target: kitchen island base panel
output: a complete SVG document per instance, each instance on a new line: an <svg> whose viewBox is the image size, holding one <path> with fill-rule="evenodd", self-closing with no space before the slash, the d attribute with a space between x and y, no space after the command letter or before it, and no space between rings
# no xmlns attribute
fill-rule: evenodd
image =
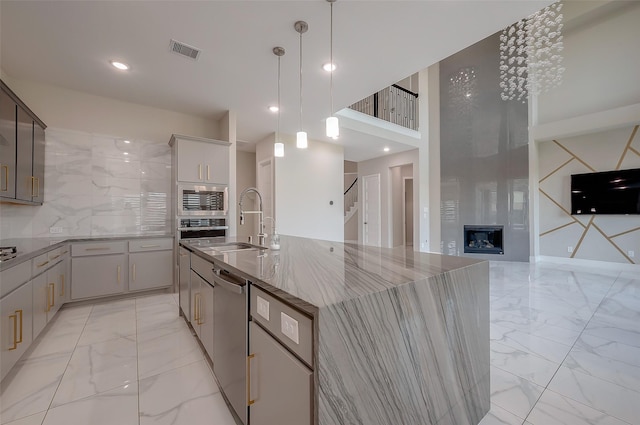
<svg viewBox="0 0 640 425"><path fill-rule="evenodd" d="M475 264L414 282L323 308L319 312L319 425L342 423L390 424L396 423L434 425L438 424L477 425L489 410L489 279L488 262Z"/></svg>

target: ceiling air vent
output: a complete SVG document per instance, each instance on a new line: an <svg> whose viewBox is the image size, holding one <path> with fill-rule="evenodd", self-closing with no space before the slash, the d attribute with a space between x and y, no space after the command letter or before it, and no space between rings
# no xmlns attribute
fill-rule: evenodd
<svg viewBox="0 0 640 425"><path fill-rule="evenodd" d="M201 51L197 48L175 40L171 38L170 46L170 50L175 53L182 55L194 60L197 60L199 56Z"/></svg>

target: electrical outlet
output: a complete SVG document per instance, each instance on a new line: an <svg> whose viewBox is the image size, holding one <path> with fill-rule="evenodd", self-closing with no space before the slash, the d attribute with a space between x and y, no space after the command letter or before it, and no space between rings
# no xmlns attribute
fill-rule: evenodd
<svg viewBox="0 0 640 425"><path fill-rule="evenodd" d="M264 319L269 320L269 302L261 297L257 295L257 314L263 317Z"/></svg>
<svg viewBox="0 0 640 425"><path fill-rule="evenodd" d="M567 249L568 253L573 253L574 248L571 246L570 245Z"/></svg>
<svg viewBox="0 0 640 425"><path fill-rule="evenodd" d="M63 228L61 227L50 227L49 232L50 230L50 234L57 234L62 233Z"/></svg>
<svg viewBox="0 0 640 425"><path fill-rule="evenodd" d="M628 256L631 258L635 258L634 257L635 254L633 250L629 250L628 252Z"/></svg>
<svg viewBox="0 0 640 425"><path fill-rule="evenodd" d="M281 329L282 333L298 345L299 343L298 321L289 316L283 312L281 312Z"/></svg>

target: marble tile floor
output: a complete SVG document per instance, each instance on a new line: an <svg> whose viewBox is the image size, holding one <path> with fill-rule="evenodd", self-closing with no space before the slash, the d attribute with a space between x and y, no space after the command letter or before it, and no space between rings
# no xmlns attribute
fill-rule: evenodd
<svg viewBox="0 0 640 425"><path fill-rule="evenodd" d="M178 316L177 294L162 294L62 309L22 360L2 383L0 399L0 424L5 425L59 425L80 424L103 425L154 425L158 424L187 425L236 425L216 384L209 366L199 346L182 318Z"/></svg>
<svg viewBox="0 0 640 425"><path fill-rule="evenodd" d="M480 425L640 425L640 275L601 269L574 268L550 264L494 262L491 266L491 410ZM177 294L164 294L63 309L1 386L0 423L4 425L112 424L235 425L200 349L183 320L177 313Z"/></svg>

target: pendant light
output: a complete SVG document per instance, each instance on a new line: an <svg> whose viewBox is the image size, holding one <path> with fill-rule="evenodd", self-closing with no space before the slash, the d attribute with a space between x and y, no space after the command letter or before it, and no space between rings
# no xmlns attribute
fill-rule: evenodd
<svg viewBox="0 0 640 425"><path fill-rule="evenodd" d="M326 136L331 138L335 140L339 137L339 122L337 117L333 116L333 72L336 68L333 60L333 3L337 0L325 0L330 3L330 63L329 67L330 77L330 116L326 120Z"/></svg>
<svg viewBox="0 0 640 425"><path fill-rule="evenodd" d="M302 149L306 149L308 145L307 137L307 133L302 129L302 86L302 71L303 73L302 64L302 34L308 31L308 24L304 21L297 21L294 25L295 30L300 34L300 129L296 135L296 147Z"/></svg>
<svg viewBox="0 0 640 425"><path fill-rule="evenodd" d="M274 152L274 157L284 157L284 143L280 139L280 92L281 70L281 58L285 53L285 49L281 47L274 47L273 52L278 58L278 73L277 96L277 130L275 135Z"/></svg>

